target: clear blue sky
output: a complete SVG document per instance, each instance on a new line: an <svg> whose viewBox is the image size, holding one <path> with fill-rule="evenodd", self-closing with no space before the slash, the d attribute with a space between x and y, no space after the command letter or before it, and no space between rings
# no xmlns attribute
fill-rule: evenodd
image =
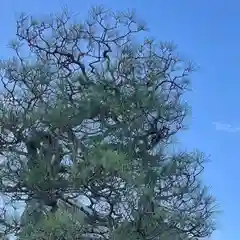
<svg viewBox="0 0 240 240"><path fill-rule="evenodd" d="M190 148L199 148L211 156L211 163L207 165L205 180L211 187L211 191L214 193L223 212L219 219L219 229L212 238L213 240L240 239L239 227L240 223L240 197L238 180L240 163L239 158L240 131L230 133L216 130L212 122L219 122L228 123L240 126L239 98L238 96L240 85L238 69L240 65L240 2L236 0L201 0L197 1L189 0L123 0L119 1L107 0L89 0L85 1L65 0L2 0L0 12L0 30L2 34L0 40L0 57L6 57L8 52L5 48L8 40L15 36L15 13L24 11L30 14L40 14L58 11L63 6L67 4L70 9L77 13L85 13L92 4L103 4L114 9L122 10L128 8L135 8L139 16L145 20L150 28L152 36L162 40L173 40L178 46L180 51L184 56L197 62L200 67L200 71L193 76L193 92L189 98L193 109L193 117L191 129L183 136L184 144Z"/></svg>

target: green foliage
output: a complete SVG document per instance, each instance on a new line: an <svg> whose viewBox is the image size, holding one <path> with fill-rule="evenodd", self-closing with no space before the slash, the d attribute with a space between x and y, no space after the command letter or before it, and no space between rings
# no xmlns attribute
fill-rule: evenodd
<svg viewBox="0 0 240 240"><path fill-rule="evenodd" d="M17 39L12 45L18 56L1 64L3 102L0 107L0 151L3 158L0 173L2 194L11 201L4 206L6 211L13 202L17 207L21 201L26 203L25 211L18 220L10 224L5 213L0 216L5 235L14 234L20 239L113 239L162 239L177 240L200 239L211 235L215 227L215 200L208 192L201 180L205 156L200 152L171 151L172 141L179 131L184 129L184 121L189 111L189 106L183 100L183 94L189 89L189 74L194 70L191 64L187 65L179 58L173 45L169 43L157 43L149 39L142 42L133 42L134 35L146 29L137 23L135 14L130 12L117 14L99 7L93 8L89 21L73 23L66 11L49 21L39 21L24 15L17 22ZM29 60L20 56L20 47L28 44L31 55ZM33 200L39 204L31 204Z"/></svg>
<svg viewBox="0 0 240 240"><path fill-rule="evenodd" d="M84 230L82 222L83 222L83 218L80 213L75 213L73 214L66 211L62 211L54 214L49 214L45 216L44 217L37 225L32 224L28 224L26 229L20 234L20 238L27 239L25 240L38 239L46 240L63 239L76 239L80 238L81 234L84 234Z"/></svg>

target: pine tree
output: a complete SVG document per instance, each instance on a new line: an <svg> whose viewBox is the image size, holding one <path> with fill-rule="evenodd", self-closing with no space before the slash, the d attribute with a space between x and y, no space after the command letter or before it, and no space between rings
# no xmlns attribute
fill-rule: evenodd
<svg viewBox="0 0 240 240"><path fill-rule="evenodd" d="M17 38L10 43L15 52L15 57L1 62L1 88L0 125L1 181L0 185L2 194L1 213L2 236L14 235L17 239L30 240L36 239L49 240L60 239L64 240L81 239L150 239L155 240L159 239L178 240L199 239L210 236L215 227L215 200L208 192L201 178L205 156L200 152L177 151L172 148L177 133L185 127L185 120L190 110L182 95L189 89L189 75L195 68L180 59L173 43L157 42L146 37L146 27L138 21L134 11L116 13L100 6L91 9L88 20L84 21L74 18L66 11L42 21L23 14L17 22ZM143 35L145 39L141 41Z"/></svg>

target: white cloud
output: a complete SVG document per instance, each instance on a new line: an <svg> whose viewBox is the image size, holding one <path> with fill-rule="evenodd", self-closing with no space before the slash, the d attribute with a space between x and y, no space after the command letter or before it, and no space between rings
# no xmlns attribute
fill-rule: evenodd
<svg viewBox="0 0 240 240"><path fill-rule="evenodd" d="M240 131L240 127L234 126L230 124L226 124L218 122L213 122L214 126L215 124L215 129L218 131L232 132L236 132Z"/></svg>

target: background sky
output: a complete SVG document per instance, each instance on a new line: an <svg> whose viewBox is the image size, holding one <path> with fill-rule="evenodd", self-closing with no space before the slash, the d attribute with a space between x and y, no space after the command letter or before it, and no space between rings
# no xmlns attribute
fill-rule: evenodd
<svg viewBox="0 0 240 240"><path fill-rule="evenodd" d="M240 222L240 197L238 177L240 164L239 159L240 127L239 96L238 96L240 85L239 81L240 47L240 2L236 0L194 0L122 0L87 0L83 1L67 0L1 0L0 17L0 57L5 58L9 56L9 52L6 47L9 40L14 38L16 14L23 11L29 14L40 15L58 11L65 5L75 13L81 13L85 16L90 6L94 4L102 4L116 10L123 10L129 8L135 9L139 17L146 21L150 30L150 35L160 40L167 40L174 41L178 46L179 52L185 57L196 62L199 67L199 71L193 75L192 82L193 91L188 98L192 107L192 115L191 128L182 137L183 145L190 149L197 148L210 155L211 162L206 166L205 181L210 187L211 192L216 196L219 207L223 211L219 216L218 231L213 235L212 240L234 240L240 238L239 226ZM213 122L229 124L233 126L232 132L217 129Z"/></svg>

